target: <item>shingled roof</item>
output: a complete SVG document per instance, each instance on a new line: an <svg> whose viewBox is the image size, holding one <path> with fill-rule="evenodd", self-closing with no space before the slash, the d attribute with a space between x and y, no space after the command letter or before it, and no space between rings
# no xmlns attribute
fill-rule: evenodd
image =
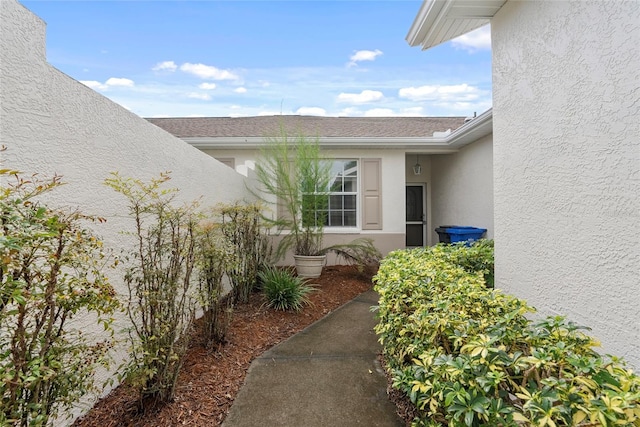
<svg viewBox="0 0 640 427"><path fill-rule="evenodd" d="M160 118L148 118L147 120L179 138L204 137L263 137L277 133L280 125L284 126L288 133L301 133L308 136L327 137L432 137L434 132L443 132L449 129L454 130L464 124L465 117L328 117L285 115L272 116L240 117Z"/></svg>

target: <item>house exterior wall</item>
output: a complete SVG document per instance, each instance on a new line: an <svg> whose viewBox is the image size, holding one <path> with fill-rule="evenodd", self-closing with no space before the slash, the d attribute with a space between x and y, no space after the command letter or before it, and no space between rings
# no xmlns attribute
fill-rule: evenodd
<svg viewBox="0 0 640 427"><path fill-rule="evenodd" d="M80 209L84 213L105 217L108 222L94 226L96 233L103 238L106 247L114 249L116 254L131 243L120 231L133 229L134 223L128 218L124 197L102 184L111 171L117 171L124 176L147 180L164 171L172 171L172 179L169 185L180 189L180 200L189 201L202 197L202 206L251 198L245 189L245 178L217 161L112 102L49 65L45 56L45 23L14 0L1 0L0 5L0 143L8 148L2 155L2 167L21 170L26 174L37 173L44 177L62 174L65 185L46 196L48 204ZM119 293L124 296L127 292L122 279L123 271L109 271L108 275ZM78 319L86 333L101 334L99 325L86 319ZM124 315L119 318L116 330L120 332L127 323ZM91 404L86 402L73 415L77 416ZM125 354L121 347L118 355Z"/></svg>
<svg viewBox="0 0 640 427"><path fill-rule="evenodd" d="M623 357L640 369L640 179L640 66L640 3L633 1L601 2L566 1L557 2L508 1L492 20L493 63L493 95L496 274L497 286L526 300L545 315L561 314L578 323L592 328L591 334L602 342L601 352Z"/></svg>
<svg viewBox="0 0 640 427"><path fill-rule="evenodd" d="M328 158L341 159L359 159L359 173L362 174L362 158L381 158L382 187L381 191L382 203L382 228L378 230L362 230L362 193L359 193L359 217L360 225L356 228L325 228L324 242L326 246L341 243L347 243L357 238L372 238L376 247L385 255L390 251L405 247L405 224L404 209L405 203L404 184L404 174L399 172L405 169L405 155L403 150L368 149L364 150L348 149L328 149L323 152ZM215 158L231 158L235 160L236 170L241 173L251 173L256 161L259 161L259 150L247 149L237 150L204 148L203 152ZM290 256L281 262L292 265L294 257ZM327 262L331 264L338 261L330 257Z"/></svg>
<svg viewBox="0 0 640 427"><path fill-rule="evenodd" d="M437 244L438 238L435 228L441 225L451 225L472 226L487 229L486 238L494 238L493 209L493 150L492 134L462 148L457 153L431 156L431 186L432 226L429 232Z"/></svg>

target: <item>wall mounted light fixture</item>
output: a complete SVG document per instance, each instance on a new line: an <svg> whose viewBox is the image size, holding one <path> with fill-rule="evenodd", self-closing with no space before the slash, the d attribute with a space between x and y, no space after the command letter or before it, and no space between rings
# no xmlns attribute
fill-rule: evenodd
<svg viewBox="0 0 640 427"><path fill-rule="evenodd" d="M416 155L416 163L413 167L413 171L415 175L420 175L421 173L421 166L419 163L419 155Z"/></svg>

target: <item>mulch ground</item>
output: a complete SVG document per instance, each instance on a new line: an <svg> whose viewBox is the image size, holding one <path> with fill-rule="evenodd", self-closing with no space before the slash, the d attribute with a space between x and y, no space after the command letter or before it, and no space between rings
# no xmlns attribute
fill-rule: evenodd
<svg viewBox="0 0 640 427"><path fill-rule="evenodd" d="M324 268L322 276L311 281L319 289L309 297L313 304L298 312L283 312L265 308L262 293L253 293L248 304L236 306L227 336L227 343L214 349L208 349L202 340L194 339L188 352L179 378L175 400L151 412L142 413L139 409L137 391L125 385L120 386L98 402L90 412L76 422L73 426L84 427L138 426L146 427L169 426L216 426L221 424L227 415L237 393L242 385L250 363L263 352L305 328L363 292L372 289L371 274L361 273L353 266L330 266Z"/></svg>

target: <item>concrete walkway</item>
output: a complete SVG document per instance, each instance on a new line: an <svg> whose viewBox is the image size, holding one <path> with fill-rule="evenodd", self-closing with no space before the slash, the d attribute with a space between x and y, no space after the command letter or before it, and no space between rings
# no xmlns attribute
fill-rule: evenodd
<svg viewBox="0 0 640 427"><path fill-rule="evenodd" d="M362 426L401 427L405 425L395 412L395 407L389 400L386 393L386 378L376 358L381 349L372 329L376 322L370 307L377 304L378 296L374 291L370 291L362 294L302 331L264 353L251 364L246 378L222 427L289 426L293 427Z"/></svg>

